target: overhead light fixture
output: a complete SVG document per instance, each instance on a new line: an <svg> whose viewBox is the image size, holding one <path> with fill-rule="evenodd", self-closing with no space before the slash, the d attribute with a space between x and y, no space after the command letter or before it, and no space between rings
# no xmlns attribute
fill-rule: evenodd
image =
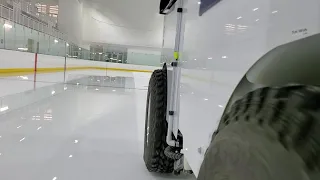
<svg viewBox="0 0 320 180"><path fill-rule="evenodd" d="M278 12L277 10L273 11L272 10L272 14L274 14Z"/></svg>
<svg viewBox="0 0 320 180"><path fill-rule="evenodd" d="M254 20L257 22L260 20L258 19Z"/></svg>
<svg viewBox="0 0 320 180"><path fill-rule="evenodd" d="M60 42L56 39L53 41L56 43Z"/></svg>
<svg viewBox="0 0 320 180"><path fill-rule="evenodd" d="M12 25L5 23L4 26L5 28L12 29L14 27Z"/></svg>
<svg viewBox="0 0 320 180"><path fill-rule="evenodd" d="M256 11L260 8L254 8L253 11Z"/></svg>
<svg viewBox="0 0 320 180"><path fill-rule="evenodd" d="M201 3L201 1L198 1L199 6Z"/></svg>
<svg viewBox="0 0 320 180"><path fill-rule="evenodd" d="M223 59L226 59L228 57L226 56L222 56Z"/></svg>
<svg viewBox="0 0 320 180"><path fill-rule="evenodd" d="M22 127L22 126L21 125L16 128L18 129Z"/></svg>
<svg viewBox="0 0 320 180"><path fill-rule="evenodd" d="M66 46L69 47L69 44L67 43L66 42Z"/></svg>
<svg viewBox="0 0 320 180"><path fill-rule="evenodd" d="M69 158L72 158L73 157L72 153L70 156L69 154Z"/></svg>
<svg viewBox="0 0 320 180"><path fill-rule="evenodd" d="M55 93L54 89L51 93L53 96Z"/></svg>
<svg viewBox="0 0 320 180"><path fill-rule="evenodd" d="M204 101L208 101L210 99L204 98Z"/></svg>
<svg viewBox="0 0 320 180"><path fill-rule="evenodd" d="M111 90L114 92L116 92L116 90Z"/></svg>
<svg viewBox="0 0 320 180"><path fill-rule="evenodd" d="M94 90L99 91L99 89L97 88Z"/></svg>
<svg viewBox="0 0 320 180"><path fill-rule="evenodd" d="M208 57L208 59L214 59L212 57Z"/></svg>
<svg viewBox="0 0 320 180"><path fill-rule="evenodd" d="M67 87L64 87L64 90L67 90Z"/></svg>
<svg viewBox="0 0 320 180"><path fill-rule="evenodd" d="M193 59L196 61L198 59Z"/></svg>
<svg viewBox="0 0 320 180"><path fill-rule="evenodd" d="M20 138L20 142L24 141L25 139L25 138L24 136L21 140Z"/></svg>
<svg viewBox="0 0 320 180"><path fill-rule="evenodd" d="M240 16L236 18L238 19L238 20L243 18Z"/></svg>
<svg viewBox="0 0 320 180"><path fill-rule="evenodd" d="M221 108L223 108L223 106L221 105L217 105Z"/></svg>
<svg viewBox="0 0 320 180"><path fill-rule="evenodd" d="M74 142L76 145L79 141L78 140L74 140Z"/></svg>
<svg viewBox="0 0 320 180"><path fill-rule="evenodd" d="M41 126L36 129L39 130L42 128L42 127Z"/></svg>
<svg viewBox="0 0 320 180"><path fill-rule="evenodd" d="M104 53L99 53L100 55Z"/></svg>

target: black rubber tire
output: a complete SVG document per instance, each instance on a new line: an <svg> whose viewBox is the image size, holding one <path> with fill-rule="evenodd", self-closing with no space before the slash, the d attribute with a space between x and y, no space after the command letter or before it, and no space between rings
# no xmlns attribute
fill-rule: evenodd
<svg viewBox="0 0 320 180"><path fill-rule="evenodd" d="M166 140L167 128L166 113L167 107L167 75L166 68L162 70L155 70L152 75L149 84L147 101L146 110L145 131L144 146L144 160L147 168L150 172L167 173L173 173L174 162L173 160L165 156L164 152L167 146ZM149 136L147 134L149 128ZM150 109L148 108L150 104Z"/></svg>
<svg viewBox="0 0 320 180"><path fill-rule="evenodd" d="M307 179L313 180L320 179L319 169L320 159L320 87L295 85L278 88L262 88L249 93L243 98L235 102L229 111L222 118L218 128L214 134L210 145L206 152L204 160L201 166L198 178L200 180L220 180L224 179L233 180L302 180Z"/></svg>

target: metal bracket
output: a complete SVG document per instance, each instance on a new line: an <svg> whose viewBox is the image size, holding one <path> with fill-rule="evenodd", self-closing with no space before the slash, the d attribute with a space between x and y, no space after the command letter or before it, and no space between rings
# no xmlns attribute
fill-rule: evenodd
<svg viewBox="0 0 320 180"><path fill-rule="evenodd" d="M173 67L177 67L178 66L178 62L175 61L171 63L172 68Z"/></svg>

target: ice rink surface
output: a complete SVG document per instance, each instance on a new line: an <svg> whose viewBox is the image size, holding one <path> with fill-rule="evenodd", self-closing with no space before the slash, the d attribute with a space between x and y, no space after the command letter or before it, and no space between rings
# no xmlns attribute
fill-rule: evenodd
<svg viewBox="0 0 320 180"><path fill-rule="evenodd" d="M194 179L193 177L186 176L161 175L147 172L142 158L143 150L145 103L150 73L91 71L74 71L66 73L53 73L33 75L25 75L0 77L0 177L4 180L108 180L153 180Z"/></svg>

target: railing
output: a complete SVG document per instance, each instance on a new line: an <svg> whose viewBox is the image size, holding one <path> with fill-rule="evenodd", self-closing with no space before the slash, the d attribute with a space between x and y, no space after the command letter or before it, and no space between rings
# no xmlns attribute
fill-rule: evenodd
<svg viewBox="0 0 320 180"><path fill-rule="evenodd" d="M37 52L43 54L58 56L66 56L66 41L51 35L38 30L38 29L34 27L42 27L39 26L28 24L25 26L21 24L15 23L11 21L6 19L0 18L0 49L4 49L20 51L33 52ZM10 18L10 14L8 17Z"/></svg>
<svg viewBox="0 0 320 180"><path fill-rule="evenodd" d="M37 7L36 9L35 5L30 2L23 0L0 0L0 4L1 4L10 8L13 9L14 7L18 7L22 12L34 17L39 20L47 23L50 22L51 25L53 22L54 26L57 22L56 18L48 16L48 15L43 13L39 13Z"/></svg>
<svg viewBox="0 0 320 180"><path fill-rule="evenodd" d="M87 49L82 48L74 44L66 42L64 40L37 30L36 28L32 28L10 21L6 19L0 18L0 49L4 49L27 52L58 56L80 59L87 60L109 62L114 63L135 64L139 65L160 66L160 62L161 56L159 55L144 53L139 53L124 51L121 52L114 48L111 49L105 48L100 51L91 51ZM0 63L1 65L1 58Z"/></svg>
<svg viewBox="0 0 320 180"><path fill-rule="evenodd" d="M0 0L0 17L4 18L5 19L22 25L41 32L48 34L57 38L66 40L67 39L67 35L61 32L56 29L57 25L56 19L55 21L54 18L48 16L48 15L36 12L33 6L32 6L27 2L23 1L19 1L19 6L14 4L18 4L11 0ZM16 6L18 10L14 11L14 9ZM11 4L11 7L7 7L10 6Z"/></svg>
<svg viewBox="0 0 320 180"><path fill-rule="evenodd" d="M0 17L1 17L7 20L11 21L29 28L35 30L45 33L60 39L67 39L67 36L48 24L44 23L45 22L38 21L35 19L27 16L21 13L15 16L14 15L14 11L8 7L4 6L5 5L0 4Z"/></svg>

